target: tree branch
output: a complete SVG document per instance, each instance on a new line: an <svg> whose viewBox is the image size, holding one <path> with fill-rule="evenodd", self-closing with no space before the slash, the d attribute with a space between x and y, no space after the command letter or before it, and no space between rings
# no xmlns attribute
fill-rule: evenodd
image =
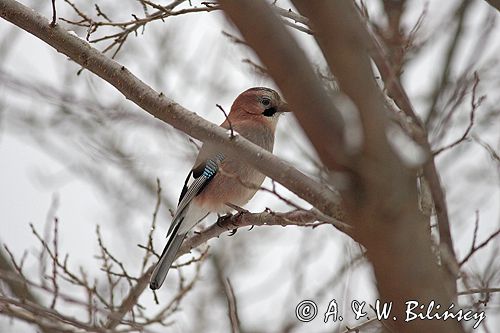
<svg viewBox="0 0 500 333"><path fill-rule="evenodd" d="M368 31L368 50L378 69L381 75L389 95L400 109L413 121L414 125L410 134L413 140L422 147L427 154L427 159L422 167L424 176L429 185L439 226L440 244L446 248L450 255L448 256L451 261L451 266L456 266L457 261L452 239L445 195L441 183L430 144L428 140L428 134L423 124L417 115L401 83L384 53L385 52L375 36ZM456 293L455 275L450 270L450 286Z"/></svg>
<svg viewBox="0 0 500 333"><path fill-rule="evenodd" d="M155 91L135 76L123 66L99 52L83 40L69 33L58 25L51 27L47 18L13 0L0 0L0 16L37 37L53 47L58 51L111 84L127 98L155 117L201 141L219 144L221 151L230 155L236 155L242 160L281 184L323 212L340 220L344 220L345 216L340 206L340 196L324 185L311 179L290 165L240 136L232 139L228 137L226 131L189 111L160 93Z"/></svg>

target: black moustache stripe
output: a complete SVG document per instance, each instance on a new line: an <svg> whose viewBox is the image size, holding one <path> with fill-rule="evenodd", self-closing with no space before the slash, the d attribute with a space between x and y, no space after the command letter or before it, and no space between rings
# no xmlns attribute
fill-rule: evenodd
<svg viewBox="0 0 500 333"><path fill-rule="evenodd" d="M270 117L274 115L277 111L278 110L274 107L270 107L272 108L265 109L265 110L262 114L267 117Z"/></svg>

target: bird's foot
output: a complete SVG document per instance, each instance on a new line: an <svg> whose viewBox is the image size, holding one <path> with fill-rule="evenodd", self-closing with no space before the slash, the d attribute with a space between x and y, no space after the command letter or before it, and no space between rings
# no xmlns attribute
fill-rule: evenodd
<svg viewBox="0 0 500 333"><path fill-rule="evenodd" d="M218 218L216 222L217 226L223 228L225 227L221 224L225 221L233 216L233 214L232 213L228 213L226 214L221 216L220 214L216 214L218 215Z"/></svg>

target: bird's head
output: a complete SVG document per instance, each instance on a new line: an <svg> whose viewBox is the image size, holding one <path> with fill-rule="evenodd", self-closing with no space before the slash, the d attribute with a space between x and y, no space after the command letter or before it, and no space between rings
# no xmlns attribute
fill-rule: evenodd
<svg viewBox="0 0 500 333"><path fill-rule="evenodd" d="M240 94L235 100L231 108L229 119L232 121L255 121L270 126L273 130L276 126L279 116L285 112L289 112L288 105L279 95L277 92L272 89L263 87L255 87L247 90Z"/></svg>

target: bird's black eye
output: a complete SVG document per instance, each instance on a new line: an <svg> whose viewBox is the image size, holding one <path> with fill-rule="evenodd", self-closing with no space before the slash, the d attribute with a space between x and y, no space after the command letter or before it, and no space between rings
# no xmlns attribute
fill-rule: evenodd
<svg viewBox="0 0 500 333"><path fill-rule="evenodd" d="M271 100L268 98L264 98L261 100L261 104L267 107L268 106L271 104Z"/></svg>

